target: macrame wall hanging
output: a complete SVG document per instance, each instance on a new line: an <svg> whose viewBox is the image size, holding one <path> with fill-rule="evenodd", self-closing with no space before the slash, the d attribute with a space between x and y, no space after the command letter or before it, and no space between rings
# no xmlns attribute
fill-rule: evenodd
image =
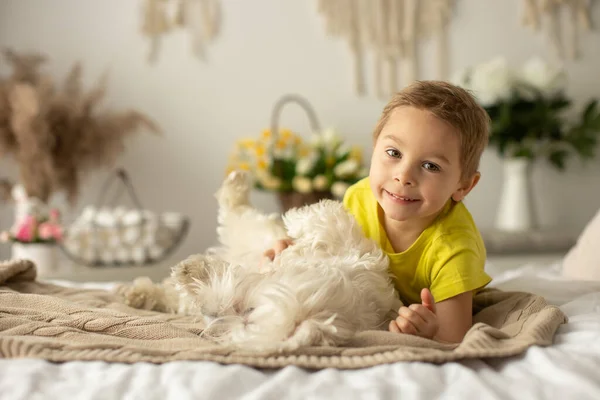
<svg viewBox="0 0 600 400"><path fill-rule="evenodd" d="M325 18L327 34L336 37L341 37L347 40L354 58L356 92L360 95L364 95L368 92L365 77L364 58L369 50L372 54L374 62L374 87L378 97L385 98L399 90L401 84L406 85L418 79L418 62L417 51L420 40L435 36L437 40L437 79L448 79L448 55L447 32L454 0L319 0L319 11ZM403 73L400 80L398 72Z"/></svg>
<svg viewBox="0 0 600 400"><path fill-rule="evenodd" d="M536 31L544 30L558 58L563 60L567 59L574 60L580 57L580 51L579 41L581 33L592 30L591 15L592 0L523 0L522 24ZM564 19L567 19L566 28L564 23Z"/></svg>
<svg viewBox="0 0 600 400"><path fill-rule="evenodd" d="M220 9L220 0L144 0L142 33L150 38L150 50L148 56L148 62L155 62L158 58L162 36L179 29L185 29L190 32L192 43L192 49L195 55L202 60L206 60L206 45L215 38L219 31Z"/></svg>

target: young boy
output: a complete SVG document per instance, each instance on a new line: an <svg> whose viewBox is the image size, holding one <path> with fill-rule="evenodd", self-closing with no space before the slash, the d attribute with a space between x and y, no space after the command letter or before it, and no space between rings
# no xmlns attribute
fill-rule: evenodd
<svg viewBox="0 0 600 400"><path fill-rule="evenodd" d="M400 308L398 318L390 323L389 331L420 336L446 342L460 342L472 324L472 299L474 293L489 283L491 279L484 271L486 252L481 236L471 216L462 201L478 182L480 177L478 170L479 160L488 142L489 128L489 117L468 92L451 84L440 81L422 81L414 83L395 95L384 109L374 132L374 145L369 176L349 188L344 197L344 205L357 220L367 236L375 240L389 256L391 272L402 301L409 306ZM280 241L266 255L271 258L292 243L287 241Z"/></svg>

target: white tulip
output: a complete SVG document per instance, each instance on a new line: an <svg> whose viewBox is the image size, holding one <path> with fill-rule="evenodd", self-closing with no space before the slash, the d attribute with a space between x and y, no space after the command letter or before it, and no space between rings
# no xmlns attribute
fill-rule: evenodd
<svg viewBox="0 0 600 400"><path fill-rule="evenodd" d="M324 191L328 188L329 184L329 181L327 177L323 175L317 175L313 180L313 186L316 191Z"/></svg>
<svg viewBox="0 0 600 400"><path fill-rule="evenodd" d="M513 73L509 68L505 59L500 57L474 67L472 72L470 84L470 88L482 106L490 106L500 101L508 99L511 95L512 86L514 81Z"/></svg>
<svg viewBox="0 0 600 400"><path fill-rule="evenodd" d="M332 184L331 191L334 197L339 198L339 199L343 198L346 191L349 187L347 183L339 181L338 181Z"/></svg>
<svg viewBox="0 0 600 400"><path fill-rule="evenodd" d="M316 160L312 157L305 157L298 160L298 161L296 165L296 173L299 175L306 175L310 173L310 172L314 167Z"/></svg>
<svg viewBox="0 0 600 400"><path fill-rule="evenodd" d="M545 96L552 96L560 92L565 89L567 78L565 71L561 68L554 68L539 57L531 57L524 65L521 71L520 78L525 83L540 91Z"/></svg>
<svg viewBox="0 0 600 400"><path fill-rule="evenodd" d="M346 144L341 144L336 151L336 156L339 158L343 157L345 155L350 152L350 149L348 145Z"/></svg>
<svg viewBox="0 0 600 400"><path fill-rule="evenodd" d="M294 190L300 193L308 193L312 191L312 183L310 179L305 177L299 176L297 176L293 178L292 182L292 186Z"/></svg>
<svg viewBox="0 0 600 400"><path fill-rule="evenodd" d="M323 137L322 135L317 133L313 133L310 138L310 144L318 148L322 146L324 141Z"/></svg>
<svg viewBox="0 0 600 400"><path fill-rule="evenodd" d="M343 178L350 176L356 173L360 167L358 162L353 159L349 159L337 165L334 169L334 173L336 177Z"/></svg>
<svg viewBox="0 0 600 400"><path fill-rule="evenodd" d="M341 137L334 129L331 128L327 129L323 132L323 137L324 143L326 148L330 149L334 149L335 148L342 142L342 138Z"/></svg>

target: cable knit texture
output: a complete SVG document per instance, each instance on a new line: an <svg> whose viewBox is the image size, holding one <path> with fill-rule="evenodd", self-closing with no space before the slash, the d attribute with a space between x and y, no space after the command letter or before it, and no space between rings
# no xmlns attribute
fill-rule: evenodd
<svg viewBox="0 0 600 400"><path fill-rule="evenodd" d="M28 261L0 262L0 358L38 358L56 362L83 360L95 360L130 363L141 362L162 363L177 360L208 360L226 364L238 363L263 368L276 368L293 365L314 369L333 367L343 369L360 368L400 361L422 361L436 363L465 359L506 357L521 353L533 345L546 346L552 344L554 335L559 326L567 321L560 308L547 304L543 298L529 293L500 291L486 288L474 298L475 311L474 324L460 345L444 344L414 336L378 331L361 332L346 347L309 347L286 353L263 353L250 349L239 349L215 344L201 337L202 324L193 317L133 309L123 304L118 296L110 291L69 288L36 281L35 265Z"/></svg>

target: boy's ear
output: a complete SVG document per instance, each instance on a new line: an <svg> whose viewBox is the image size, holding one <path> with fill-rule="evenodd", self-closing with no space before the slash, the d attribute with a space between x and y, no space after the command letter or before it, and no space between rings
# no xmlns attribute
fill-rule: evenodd
<svg viewBox="0 0 600 400"><path fill-rule="evenodd" d="M472 177L467 179L462 182L460 187L452 194L452 199L457 202L462 201L472 189L476 186L479 181L481 176L480 172L476 172Z"/></svg>

